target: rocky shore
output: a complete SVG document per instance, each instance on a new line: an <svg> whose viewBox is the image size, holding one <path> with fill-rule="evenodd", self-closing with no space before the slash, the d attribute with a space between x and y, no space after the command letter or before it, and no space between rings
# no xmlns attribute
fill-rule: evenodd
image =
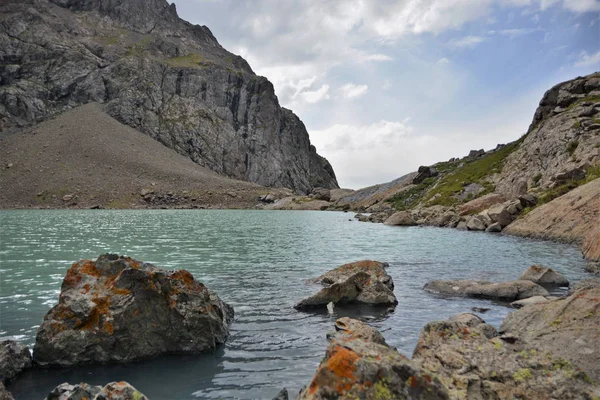
<svg viewBox="0 0 600 400"><path fill-rule="evenodd" d="M461 281L429 281L423 289L437 296L460 296L493 299L516 307L497 329L470 312L426 324L421 331L411 359L389 346L381 333L359 320L343 317L335 322L324 357L312 378L296 397L283 390L274 399L454 399L458 400L519 398L536 399L594 399L600 397L600 374L597 344L600 340L600 279L591 279L571 285L558 271L543 266L531 266L515 281L499 282ZM57 305L50 310L39 328L33 352L13 341L0 342L0 374L3 385L28 368L114 362L120 363L172 353L196 353L210 350L227 339L234 310L185 270L169 271L122 256L106 254L93 261L84 260L74 263L65 276ZM385 306L398 303L394 294L395 284L385 270L388 264L365 259L340 266L306 282L327 286L314 296L300 302L302 310L364 303ZM142 400L148 398L127 382L112 382L98 386L82 383L61 383L48 394L46 400ZM546 288L572 286L570 294L562 297L549 296ZM352 297L330 288L353 285ZM0 384L0 400L13 398Z"/></svg>

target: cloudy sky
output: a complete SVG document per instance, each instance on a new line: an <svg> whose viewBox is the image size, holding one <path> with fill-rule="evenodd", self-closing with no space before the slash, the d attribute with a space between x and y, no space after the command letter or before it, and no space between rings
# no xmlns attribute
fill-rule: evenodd
<svg viewBox="0 0 600 400"><path fill-rule="evenodd" d="M190 22L208 26L226 49L245 58L257 74L265 76L273 82L281 105L291 109L303 120L318 151L332 163L342 187L358 188L391 180L424 165L467 154L470 149L488 149L518 138L525 133L542 94L556 83L600 70L600 0L249 0L175 0L179 15Z"/></svg>

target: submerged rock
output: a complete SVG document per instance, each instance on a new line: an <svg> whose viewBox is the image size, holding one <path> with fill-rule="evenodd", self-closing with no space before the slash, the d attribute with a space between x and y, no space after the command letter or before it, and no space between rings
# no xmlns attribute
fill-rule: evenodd
<svg viewBox="0 0 600 400"><path fill-rule="evenodd" d="M394 305L398 303L393 291L394 287L392 278L386 273L384 268L387 264L369 260L366 260L343 265L308 282L319 283L329 286L321 290L314 295L297 303L294 307L299 310L326 307L329 303L340 304Z"/></svg>
<svg viewBox="0 0 600 400"><path fill-rule="evenodd" d="M428 282L424 287L424 290L431 292L445 295L471 297L504 301L511 301L519 300L535 296L548 296L549 294L544 288L530 281L520 280L495 283L487 281L463 280L436 280Z"/></svg>
<svg viewBox="0 0 600 400"><path fill-rule="evenodd" d="M67 272L62 285L58 304L47 313L37 333L33 359L42 366L51 365L65 366L88 363L124 362L171 353L197 353L213 349L227 339L233 315L233 309L185 270L167 271L148 263L144 263L122 256L108 254L98 257L97 261L83 260L75 263Z"/></svg>
<svg viewBox="0 0 600 400"><path fill-rule="evenodd" d="M432 374L385 344L379 332L358 321L345 318L336 322L337 333L332 337L325 356L308 387L302 390L298 398L299 400L314 399L408 399L433 400L449 398L445 389Z"/></svg>
<svg viewBox="0 0 600 400"><path fill-rule="evenodd" d="M111 382L104 386L93 386L86 383L81 383L76 385L72 385L68 383L63 383L52 390L45 400L80 400L84 399L93 400L148 400L148 398L128 383L123 381L119 382Z"/></svg>
<svg viewBox="0 0 600 400"><path fill-rule="evenodd" d="M581 285L571 296L551 301L545 304L532 305L512 313L506 318L500 327L500 331L508 333L527 343L533 343L543 351L550 351L558 356L582 369L594 380L600 381L600 349L598 345L600 341L600 287L597 282L590 280L585 285Z"/></svg>
<svg viewBox="0 0 600 400"><path fill-rule="evenodd" d="M584 373L560 358L518 341L514 342L510 337L499 336L495 328L474 315L463 314L448 320L428 323L421 332L412 360L431 372L447 387L450 398L459 400L484 399L590 399L598 395L598 386L594 385Z"/></svg>
<svg viewBox="0 0 600 400"><path fill-rule="evenodd" d="M569 281L560 273L550 268L542 266L535 265L530 267L518 278L521 280L528 280L541 285L550 286L569 286Z"/></svg>
<svg viewBox="0 0 600 400"><path fill-rule="evenodd" d="M9 340L0 341L0 382L6 382L16 377L22 371L31 367L32 365L32 357L28 348L15 341Z"/></svg>

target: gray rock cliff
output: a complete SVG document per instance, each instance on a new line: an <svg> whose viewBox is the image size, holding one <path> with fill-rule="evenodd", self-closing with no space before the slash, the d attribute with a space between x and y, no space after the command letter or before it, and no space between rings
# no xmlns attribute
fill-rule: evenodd
<svg viewBox="0 0 600 400"><path fill-rule="evenodd" d="M92 101L104 104L105 109L112 117L148 135L196 162L221 174L267 186L286 187L306 194L314 187L338 188L332 166L311 145L306 128L296 115L280 106L272 85L266 78L255 75L246 61L222 48L208 28L191 24L179 18L174 6L163 0L11 0L0 3L0 131L9 132L47 119L66 110Z"/></svg>

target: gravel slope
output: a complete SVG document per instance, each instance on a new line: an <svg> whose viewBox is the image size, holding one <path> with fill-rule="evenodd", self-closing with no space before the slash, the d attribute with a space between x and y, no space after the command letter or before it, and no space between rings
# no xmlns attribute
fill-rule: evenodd
<svg viewBox="0 0 600 400"><path fill-rule="evenodd" d="M99 104L91 103L68 111L51 120L17 133L0 136L0 208L58 208L71 207L144 208L167 207L248 208L256 206L258 196L271 192L285 194L290 191L267 188L254 184L224 177L202 167L151 138L119 122L107 115ZM143 190L150 193L145 200L141 194Z"/></svg>

